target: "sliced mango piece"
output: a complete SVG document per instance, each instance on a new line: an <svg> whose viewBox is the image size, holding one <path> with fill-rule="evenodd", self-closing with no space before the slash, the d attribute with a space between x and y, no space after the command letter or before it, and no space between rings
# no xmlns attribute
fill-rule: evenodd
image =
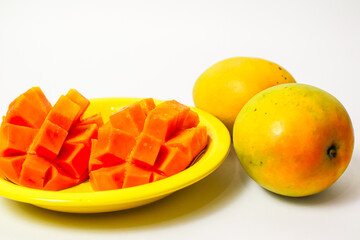
<svg viewBox="0 0 360 240"><path fill-rule="evenodd" d="M67 96L62 95L55 104L48 114L46 119L59 126L65 130L68 131L74 122L77 115L80 111L80 107L69 99Z"/></svg>
<svg viewBox="0 0 360 240"><path fill-rule="evenodd" d="M57 166L73 178L79 178L85 174L88 170L89 163L88 161L90 154L89 149L85 145L80 143L78 144L71 144L65 143L62 147L57 158L52 162Z"/></svg>
<svg viewBox="0 0 360 240"><path fill-rule="evenodd" d="M99 128L103 126L104 124L101 113L98 113L83 119L78 119L80 120L76 123L76 127L78 126L92 124L96 124L98 127Z"/></svg>
<svg viewBox="0 0 360 240"><path fill-rule="evenodd" d="M115 113L110 116L110 121L112 125L116 128L123 130L136 137L142 132L147 114L155 105L152 99L144 99L133 103L120 109L119 111Z"/></svg>
<svg viewBox="0 0 360 240"><path fill-rule="evenodd" d="M144 125L144 133L152 136L164 142L167 141L170 136L176 132L181 129L185 118L190 109L186 106L181 104L174 100L166 101L158 105L156 108L149 112Z"/></svg>
<svg viewBox="0 0 360 240"><path fill-rule="evenodd" d="M34 129L29 127L11 124L9 123L4 123L0 128L0 156L12 156L26 153L34 138L38 131L38 129Z"/></svg>
<svg viewBox="0 0 360 240"><path fill-rule="evenodd" d="M25 126L33 128L39 129L44 121L47 115L47 113L42 110L38 102L32 102L37 99L31 99L22 94L13 101L10 105L5 117L5 122L17 125Z"/></svg>
<svg viewBox="0 0 360 240"><path fill-rule="evenodd" d="M173 136L170 140L166 142L166 146L179 148L181 150L186 154L192 159L206 146L207 142L207 134L206 127L202 126L198 126L198 127L186 129L180 131Z"/></svg>
<svg viewBox="0 0 360 240"><path fill-rule="evenodd" d="M197 113L191 110L186 114L186 116L183 122L181 129L185 129L194 127L198 126L199 122L200 122L199 117Z"/></svg>
<svg viewBox="0 0 360 240"><path fill-rule="evenodd" d="M167 178L167 177L164 173L154 172L156 171L152 172L152 174L150 178L150 181L148 182L155 182L160 180L163 179Z"/></svg>
<svg viewBox="0 0 360 240"><path fill-rule="evenodd" d="M69 99L78 105L80 109L75 118L75 121L77 121L84 113L88 107L90 103L90 101L81 94L75 89L70 89L66 95Z"/></svg>
<svg viewBox="0 0 360 240"><path fill-rule="evenodd" d="M81 143L85 145L86 147L90 147L91 143L91 139L97 139L98 135L98 125L96 124L89 124L85 125L77 125L73 127L69 130L68 135L66 139L66 143L70 143L74 144L77 143Z"/></svg>
<svg viewBox="0 0 360 240"><path fill-rule="evenodd" d="M55 191L64 189L78 184L82 182L88 178L87 173L83 175L78 178L74 178L70 176L59 168L58 168L53 165L52 165L48 172L47 176L47 180L44 185L42 189L44 190L48 190Z"/></svg>
<svg viewBox="0 0 360 240"><path fill-rule="evenodd" d="M33 99L35 100L33 101L37 103L37 105L35 105L41 107L44 112L47 113L51 110L52 106L51 104L43 92L40 87L32 87L24 93L22 94L28 98Z"/></svg>
<svg viewBox="0 0 360 240"><path fill-rule="evenodd" d="M34 154L35 153L40 156L49 159L55 159L60 151L61 148L67 136L68 132L62 128L55 124L47 120L46 120L35 137L29 149L29 152Z"/></svg>
<svg viewBox="0 0 360 240"><path fill-rule="evenodd" d="M131 164L126 164L126 169L123 182L122 188L126 188L140 185L145 184L150 182L150 178L152 173L152 171L135 165L130 163Z"/></svg>
<svg viewBox="0 0 360 240"><path fill-rule="evenodd" d="M95 157L95 153L96 145L98 140L96 139L91 139L91 146L89 162L89 167L88 167L90 172L98 169L104 167L104 163L99 160Z"/></svg>
<svg viewBox="0 0 360 240"><path fill-rule="evenodd" d="M150 165L148 166L153 166L155 162L159 152L162 142L156 138L144 133L142 133L138 138L135 146L132 150L130 156L130 161L134 163L141 164Z"/></svg>
<svg viewBox="0 0 360 240"><path fill-rule="evenodd" d="M163 172L166 176L171 176L184 170L191 163L192 159L189 155L186 154L178 148L176 147L163 146L160 151L159 156L155 165L155 168L159 171Z"/></svg>
<svg viewBox="0 0 360 240"><path fill-rule="evenodd" d="M145 98L141 100L140 99L139 103L145 114L147 116L149 112L155 108L156 106L154 102L153 98Z"/></svg>
<svg viewBox="0 0 360 240"><path fill-rule="evenodd" d="M18 155L20 156L4 157L0 157L0 167L3 174L3 175L11 181L18 184L23 162L25 161L26 155Z"/></svg>
<svg viewBox="0 0 360 240"><path fill-rule="evenodd" d="M39 189L42 189L51 176L51 169L52 165L49 161L44 158L34 154L27 154L24 162L23 162L19 180L20 185L27 187Z"/></svg>
<svg viewBox="0 0 360 240"><path fill-rule="evenodd" d="M92 171L91 171L89 175L92 188L96 191L100 191L118 189L122 188L125 172L125 164L121 164L116 166L103 168Z"/></svg>
<svg viewBox="0 0 360 240"><path fill-rule="evenodd" d="M136 142L135 138L126 132L116 128L114 128L109 122L99 129L98 138L97 145L96 143L95 153L94 157L108 165L106 162L115 161L114 164L118 164L124 162L134 146Z"/></svg>

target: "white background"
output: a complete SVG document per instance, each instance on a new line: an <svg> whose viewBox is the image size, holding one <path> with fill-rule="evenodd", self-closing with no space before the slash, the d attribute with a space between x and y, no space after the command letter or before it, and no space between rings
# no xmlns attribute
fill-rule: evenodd
<svg viewBox="0 0 360 240"><path fill-rule="evenodd" d="M298 82L314 85L331 93L343 103L352 118L356 139L360 137L360 92L360 0L326 1L177 1L32 1L0 0L0 113L4 115L11 100L32 86L40 86L52 102L71 88L76 88L88 98L107 97L151 97L159 99L174 99L193 106L192 88L197 77L210 66L223 59L236 56L247 56L264 58L278 63L288 70ZM353 158L346 172L332 187L321 193L310 197L296 199L277 196L262 189L245 174L232 150L222 166L207 178L158 202L135 209L105 214L85 215L58 213L0 198L0 234L3 239L228 239L360 239L360 152L356 141Z"/></svg>

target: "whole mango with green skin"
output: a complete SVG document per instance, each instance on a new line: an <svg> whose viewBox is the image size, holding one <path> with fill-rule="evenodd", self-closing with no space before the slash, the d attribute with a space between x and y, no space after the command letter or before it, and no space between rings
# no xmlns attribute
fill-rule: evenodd
<svg viewBox="0 0 360 240"><path fill-rule="evenodd" d="M345 108L335 97L320 89L309 85L294 83L290 83L271 87L259 93L246 103L236 118L233 131L233 142L235 150L241 164L249 176L265 189L281 195L296 197L306 196L318 193L332 185L340 177L347 167L351 159L354 145L354 134L351 120Z"/></svg>

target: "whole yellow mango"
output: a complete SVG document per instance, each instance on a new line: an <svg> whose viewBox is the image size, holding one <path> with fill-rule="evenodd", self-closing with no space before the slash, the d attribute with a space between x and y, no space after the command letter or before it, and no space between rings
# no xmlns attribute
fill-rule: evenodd
<svg viewBox="0 0 360 240"><path fill-rule="evenodd" d="M218 118L224 123L231 133L235 119L239 112L247 101L256 94L261 91L272 86L285 83L295 83L294 78L282 67L277 64L260 58L240 57L235 57L220 61L205 71L197 80L193 89L193 98L195 106L212 114Z"/></svg>
<svg viewBox="0 0 360 240"><path fill-rule="evenodd" d="M328 93L318 88L303 84L291 83L272 87L261 92L252 98L241 110L235 121L233 135L233 143L240 162L248 175L264 188L281 195L297 197L315 194L329 187L340 177L347 167L351 159L354 145L354 133L350 117L341 103L334 97Z"/></svg>

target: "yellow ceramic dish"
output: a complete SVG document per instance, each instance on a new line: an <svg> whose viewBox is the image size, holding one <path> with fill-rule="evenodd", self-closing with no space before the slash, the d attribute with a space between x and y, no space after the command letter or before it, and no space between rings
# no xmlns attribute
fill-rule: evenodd
<svg viewBox="0 0 360 240"><path fill-rule="evenodd" d="M33 189L20 186L12 183L4 179L0 178L0 195L9 199L21 202L32 204L44 208L64 212L89 213L114 211L132 208L150 203L160 199L174 192L190 185L200 180L208 175L216 169L223 161L227 156L231 142L229 133L225 126L215 117L199 109L193 108L199 115L201 124L207 127L209 138L209 144L193 165L180 173L159 181L139 186L122 189L97 192L93 191L88 181L67 189L59 191L49 191ZM134 98L104 98L100 99L92 99L87 114L90 115L101 111L105 123L109 116L120 108L140 99Z"/></svg>

